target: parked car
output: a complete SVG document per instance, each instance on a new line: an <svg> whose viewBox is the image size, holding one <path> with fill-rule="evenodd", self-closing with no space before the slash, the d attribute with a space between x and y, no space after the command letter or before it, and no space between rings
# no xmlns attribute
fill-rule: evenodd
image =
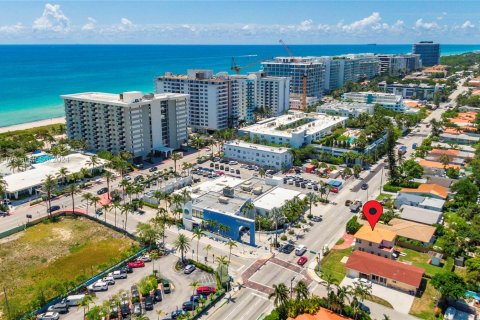
<svg viewBox="0 0 480 320"><path fill-rule="evenodd" d="M191 301L198 302L196 303L200 302L201 299L207 299L207 296L199 294L193 294L195 295L191 295L190 300Z"/></svg>
<svg viewBox="0 0 480 320"><path fill-rule="evenodd" d="M65 314L69 312L69 307L65 300L62 301L51 306L48 309L49 312L54 312L62 314Z"/></svg>
<svg viewBox="0 0 480 320"><path fill-rule="evenodd" d="M235 173L238 174L240 174L240 170L238 169L236 169Z"/></svg>
<svg viewBox="0 0 480 320"><path fill-rule="evenodd" d="M164 293L167 294L171 293L171 289L169 281L164 279L163 281L162 279L162 284Z"/></svg>
<svg viewBox="0 0 480 320"><path fill-rule="evenodd" d="M367 190L368 189L368 185L369 184L366 183L362 184L361 189L363 190Z"/></svg>
<svg viewBox="0 0 480 320"><path fill-rule="evenodd" d="M150 311L148 310L153 310L154 306L154 304L153 300L151 296L146 296L144 300L144 306L145 310Z"/></svg>
<svg viewBox="0 0 480 320"><path fill-rule="evenodd" d="M119 270L122 273L133 273L133 271L132 267L131 267L127 265L125 266Z"/></svg>
<svg viewBox="0 0 480 320"><path fill-rule="evenodd" d="M141 304L137 302L138 303L134 303L132 308L133 310L133 312L131 312L135 315L141 315L142 313Z"/></svg>
<svg viewBox="0 0 480 320"><path fill-rule="evenodd" d="M196 269L195 265L191 264L187 265L184 269L184 274L190 274Z"/></svg>
<svg viewBox="0 0 480 320"><path fill-rule="evenodd" d="M102 280L104 282L108 284L106 285L115 285L115 280L113 276L105 276L107 277L103 277Z"/></svg>
<svg viewBox="0 0 480 320"><path fill-rule="evenodd" d="M108 188L105 187L100 189L97 191L98 196L99 195L100 195L104 194L108 192Z"/></svg>
<svg viewBox="0 0 480 320"><path fill-rule="evenodd" d="M350 206L350 211L355 213L359 212L359 211L362 206L362 202L358 200L354 201Z"/></svg>
<svg viewBox="0 0 480 320"><path fill-rule="evenodd" d="M124 175L123 178L124 180L129 181L133 178L131 176L127 174L128 175Z"/></svg>
<svg viewBox="0 0 480 320"><path fill-rule="evenodd" d="M60 206L56 205L54 205L50 207L47 211L50 213L54 212L55 211L60 210Z"/></svg>
<svg viewBox="0 0 480 320"><path fill-rule="evenodd" d="M153 297L155 302L159 302L162 301L162 293L160 289L155 289L153 293Z"/></svg>
<svg viewBox="0 0 480 320"><path fill-rule="evenodd" d="M334 193L338 193L339 191L340 190L336 187L334 187L329 190Z"/></svg>
<svg viewBox="0 0 480 320"><path fill-rule="evenodd" d="M187 301L182 304L182 309L185 311L191 311L195 310L195 309L198 305L198 303L191 301Z"/></svg>
<svg viewBox="0 0 480 320"><path fill-rule="evenodd" d="M294 245L288 243L283 245L278 249L281 252L288 254L289 254L295 249Z"/></svg>
<svg viewBox="0 0 480 320"><path fill-rule="evenodd" d="M59 315L57 312L48 312L41 314L37 316L37 320L58 320L60 316Z"/></svg>
<svg viewBox="0 0 480 320"><path fill-rule="evenodd" d="M310 219L315 222L320 222L322 221L322 217L320 216L314 216Z"/></svg>
<svg viewBox="0 0 480 320"><path fill-rule="evenodd" d="M88 286L87 289L92 292L105 291L109 290L108 289L108 284L102 281L98 281Z"/></svg>
<svg viewBox="0 0 480 320"><path fill-rule="evenodd" d="M132 268L138 268L146 266L144 265L146 264L142 261L140 260L134 260L130 262L129 261L128 266Z"/></svg>
<svg viewBox="0 0 480 320"><path fill-rule="evenodd" d="M370 308L364 304L360 302L359 305L360 309L365 312L369 314L370 314Z"/></svg>
<svg viewBox="0 0 480 320"><path fill-rule="evenodd" d="M353 283L359 285L363 285L364 287L368 287L368 288L372 287L372 282L370 280L363 278L355 278L354 280L353 278Z"/></svg>
<svg viewBox="0 0 480 320"><path fill-rule="evenodd" d="M154 172L158 170L158 169L155 165L153 168L152 166L149 170L149 172Z"/></svg>
<svg viewBox="0 0 480 320"><path fill-rule="evenodd" d="M297 264L303 266L308 260L309 259L305 256L302 256L298 259Z"/></svg>
<svg viewBox="0 0 480 320"><path fill-rule="evenodd" d="M78 306L83 299L85 298L85 294L80 294L76 295L72 295L66 296L68 297L64 299L65 302L69 307L74 306Z"/></svg>
<svg viewBox="0 0 480 320"><path fill-rule="evenodd" d="M183 310L176 310L171 313L171 318L173 319L177 319L177 317L188 314L189 313Z"/></svg>
<svg viewBox="0 0 480 320"><path fill-rule="evenodd" d="M130 305L128 300L124 300L126 301L122 301L121 305L120 305L122 317L126 318L127 316L131 314Z"/></svg>
<svg viewBox="0 0 480 320"><path fill-rule="evenodd" d="M345 202L345 206L349 207L352 203L352 201L350 200L346 200Z"/></svg>
<svg viewBox="0 0 480 320"><path fill-rule="evenodd" d="M150 255L146 254L146 255L141 256L138 260L145 262L150 262L152 261L152 257L151 259Z"/></svg>
<svg viewBox="0 0 480 320"><path fill-rule="evenodd" d="M227 164L232 165L236 165L239 163L236 161L229 161L229 163Z"/></svg>
<svg viewBox="0 0 480 320"><path fill-rule="evenodd" d="M198 294L205 295L209 295L215 293L215 288L213 287L206 286L202 286L198 288L197 287L196 293Z"/></svg>
<svg viewBox="0 0 480 320"><path fill-rule="evenodd" d="M306 246L305 245L301 245L296 248L295 253L298 256L302 256L307 250Z"/></svg>

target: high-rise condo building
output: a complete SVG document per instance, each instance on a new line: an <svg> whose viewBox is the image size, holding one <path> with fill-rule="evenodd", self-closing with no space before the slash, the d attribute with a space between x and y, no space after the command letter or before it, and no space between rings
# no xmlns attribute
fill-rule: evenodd
<svg viewBox="0 0 480 320"><path fill-rule="evenodd" d="M379 70L382 75L386 75L397 76L407 74L413 71L417 70L421 68L421 60L419 54L379 54L375 56L379 59Z"/></svg>
<svg viewBox="0 0 480 320"><path fill-rule="evenodd" d="M142 158L151 153L157 153L166 156L187 140L187 104L188 94L149 94L145 95L137 91L133 91L120 94L114 94L95 92L91 92L63 95L66 118L66 131L69 139L81 139L86 141L88 150L104 150L115 153L122 151L128 151L136 158Z"/></svg>
<svg viewBox="0 0 480 320"><path fill-rule="evenodd" d="M372 54L348 54L350 55L345 55L330 57L319 57L324 61L326 70L325 72L324 89L327 92L343 86L346 82L350 81L357 82L363 79L371 79L379 74L379 62L377 57Z"/></svg>
<svg viewBox="0 0 480 320"><path fill-rule="evenodd" d="M440 45L431 41L421 41L413 45L413 53L420 55L421 62L423 67L438 65L440 62Z"/></svg>
<svg viewBox="0 0 480 320"><path fill-rule="evenodd" d="M156 93L168 92L187 93L190 97L188 102L189 126L196 131L207 131L220 130L236 126L242 121L250 123L254 121L254 111L259 108L269 110L274 116L283 114L288 109L289 93L288 89L289 83L289 78L279 77L268 77L260 73L254 73L247 75L229 75L225 72L214 75L212 70L193 70L188 70L187 75L174 75L170 73L155 78Z"/></svg>
<svg viewBox="0 0 480 320"><path fill-rule="evenodd" d="M325 65L324 61L320 60L316 57L277 57L270 61L262 62L263 71L267 76L280 77L290 77L290 94L303 94L304 85L304 76L306 76L306 93L308 97L321 97L324 91L323 84L325 80Z"/></svg>

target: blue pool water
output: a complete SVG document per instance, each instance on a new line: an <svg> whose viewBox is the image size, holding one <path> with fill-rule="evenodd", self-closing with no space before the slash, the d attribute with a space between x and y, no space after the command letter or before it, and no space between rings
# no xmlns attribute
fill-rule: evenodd
<svg viewBox="0 0 480 320"><path fill-rule="evenodd" d="M480 295L478 293L471 291L466 291L465 294L467 297L471 297L477 300L480 300Z"/></svg>
<svg viewBox="0 0 480 320"><path fill-rule="evenodd" d="M45 155L41 155L33 159L32 163L37 164L43 163L50 160L54 159L55 158L51 155L47 155L49 154Z"/></svg>

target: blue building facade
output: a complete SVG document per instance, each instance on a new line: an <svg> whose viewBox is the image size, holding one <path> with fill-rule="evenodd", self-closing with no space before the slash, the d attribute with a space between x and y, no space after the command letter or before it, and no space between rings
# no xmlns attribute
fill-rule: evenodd
<svg viewBox="0 0 480 320"><path fill-rule="evenodd" d="M210 209L203 209L203 220L212 220L218 223L220 223L229 227L229 230L225 233L222 234L236 241L240 241L240 227L247 227L250 231L250 236L249 243L251 246L255 246L255 222L254 220L239 216L230 215L222 213L216 212ZM222 233L218 230L210 230L216 233Z"/></svg>
<svg viewBox="0 0 480 320"><path fill-rule="evenodd" d="M413 45L413 54L419 54L422 62L422 66L426 67L431 66L438 65L440 62L440 45L431 41L421 41Z"/></svg>

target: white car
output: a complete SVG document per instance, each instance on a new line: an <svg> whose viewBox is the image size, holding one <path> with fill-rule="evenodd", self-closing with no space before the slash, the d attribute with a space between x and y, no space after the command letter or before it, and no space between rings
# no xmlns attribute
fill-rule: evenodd
<svg viewBox="0 0 480 320"><path fill-rule="evenodd" d="M37 316L37 319L40 320L58 320L59 318L59 314L56 312L47 312L42 314L41 314Z"/></svg>
<svg viewBox="0 0 480 320"><path fill-rule="evenodd" d="M94 292L103 291L107 291L108 289L108 284L102 281L98 281L87 287L88 290Z"/></svg>
<svg viewBox="0 0 480 320"><path fill-rule="evenodd" d="M368 287L368 288L372 287L372 282L370 280L363 278L354 278L353 283L357 285L363 285L364 287Z"/></svg>
<svg viewBox="0 0 480 320"><path fill-rule="evenodd" d="M107 283L107 285L115 285L115 280L113 276L107 276L103 278L102 281L103 282Z"/></svg>
<svg viewBox="0 0 480 320"><path fill-rule="evenodd" d="M114 279L126 279L127 277L127 273L122 273L121 271L117 270L116 271L110 272L108 275L108 277L112 277Z"/></svg>
<svg viewBox="0 0 480 320"><path fill-rule="evenodd" d="M152 261L151 257L147 254L148 255L144 255L137 259L142 261L145 262L150 262Z"/></svg>
<svg viewBox="0 0 480 320"><path fill-rule="evenodd" d="M229 165L236 165L239 163L236 161L229 161Z"/></svg>

